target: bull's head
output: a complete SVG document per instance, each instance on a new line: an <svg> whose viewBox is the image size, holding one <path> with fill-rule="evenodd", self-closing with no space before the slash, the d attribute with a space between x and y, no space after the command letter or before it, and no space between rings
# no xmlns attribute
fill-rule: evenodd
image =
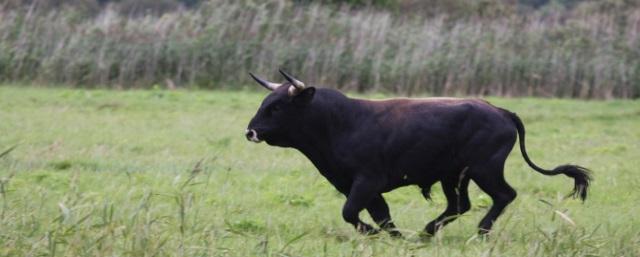
<svg viewBox="0 0 640 257"><path fill-rule="evenodd" d="M264 80L250 73L251 76L256 82L272 92L263 101L257 112L250 122L245 135L248 140L257 143L264 141L271 145L282 146L290 146L290 136L299 131L302 126L302 118L308 110L308 106L314 97L315 91L315 87L305 87L304 83L296 79L282 70L279 71L287 81L283 83L275 83Z"/></svg>

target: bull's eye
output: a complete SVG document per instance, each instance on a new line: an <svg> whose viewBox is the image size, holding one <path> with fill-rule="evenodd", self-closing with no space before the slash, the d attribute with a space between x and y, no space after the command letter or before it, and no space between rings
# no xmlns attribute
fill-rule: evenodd
<svg viewBox="0 0 640 257"><path fill-rule="evenodd" d="M280 112L282 108L280 104L276 104L272 105L272 106L268 108L268 115L270 116L274 114L276 114Z"/></svg>

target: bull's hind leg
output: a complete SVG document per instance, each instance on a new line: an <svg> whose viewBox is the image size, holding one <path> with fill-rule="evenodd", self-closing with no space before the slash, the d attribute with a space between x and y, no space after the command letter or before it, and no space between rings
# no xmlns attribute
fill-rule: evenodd
<svg viewBox="0 0 640 257"><path fill-rule="evenodd" d="M469 177L464 175L464 173L458 178L447 179L440 182L447 200L447 207L441 215L429 223L425 228L426 235L433 235L440 229L449 223L453 221L458 217L466 212L470 209L470 203L468 195L468 191Z"/></svg>
<svg viewBox="0 0 640 257"><path fill-rule="evenodd" d="M487 163L475 166L471 168L471 175L474 182L485 192L492 198L493 204L489 211L479 224L479 234L485 234L490 232L493 224L502 213L506 206L512 202L516 198L517 194L515 190L507 183L504 177L504 163L506 156L502 157L498 157Z"/></svg>

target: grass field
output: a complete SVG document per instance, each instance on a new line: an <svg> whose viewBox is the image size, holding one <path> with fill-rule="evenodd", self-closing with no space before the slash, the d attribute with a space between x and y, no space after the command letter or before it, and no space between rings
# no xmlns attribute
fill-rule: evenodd
<svg viewBox="0 0 640 257"><path fill-rule="evenodd" d="M429 241L421 240L416 234L445 208L445 200L438 185L434 186L433 202L425 201L416 188L408 187L386 194L395 221L405 235L406 239L393 239L385 235L367 237L359 235L341 219L340 211L344 200L298 151L248 143L243 136L244 130L265 93L261 91L117 91L28 88L3 85L0 89L0 154L12 146L18 146L0 158L0 256L640 256L640 101L584 101L549 99L489 99L492 103L516 112L523 118L528 132L527 144L532 160L547 168L569 162L593 168L595 178L589 199L585 203L563 198L573 187L568 177L546 177L528 168L516 149L507 162L506 177L520 194L496 225L494 233L488 238L476 238L476 226L492 201L475 186L470 186L473 209ZM360 217L370 220L364 211Z"/></svg>

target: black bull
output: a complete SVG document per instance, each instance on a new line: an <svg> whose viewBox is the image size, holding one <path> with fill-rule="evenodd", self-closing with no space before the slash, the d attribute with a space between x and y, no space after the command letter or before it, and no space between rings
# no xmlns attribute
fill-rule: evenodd
<svg viewBox="0 0 640 257"><path fill-rule="evenodd" d="M435 182L440 182L448 204L444 212L426 226L425 232L431 236L439 229L470 209L468 186L471 179L493 199L493 205L479 224L479 233L489 232L494 222L508 204L516 198L516 192L504 179L504 163L519 135L522 156L530 167L545 175L563 174L576 180L572 194L585 200L590 179L588 169L578 166L565 164L549 171L536 166L528 157L525 147L525 130L522 122L516 114L478 99L431 98L421 99L397 99L374 101L350 98L333 89L308 87L288 74L281 72L288 81L282 84L272 83L253 76L256 81L273 92L266 97L248 127L246 137L251 141L258 142L265 141L270 145L295 148L304 154L330 183L347 198L342 211L343 219L361 232L367 234L375 233L379 230L359 220L359 213L365 208L379 227L395 236L400 235L391 219L388 206L382 194L402 186L415 185L420 187L424 196L428 199L430 188Z"/></svg>

